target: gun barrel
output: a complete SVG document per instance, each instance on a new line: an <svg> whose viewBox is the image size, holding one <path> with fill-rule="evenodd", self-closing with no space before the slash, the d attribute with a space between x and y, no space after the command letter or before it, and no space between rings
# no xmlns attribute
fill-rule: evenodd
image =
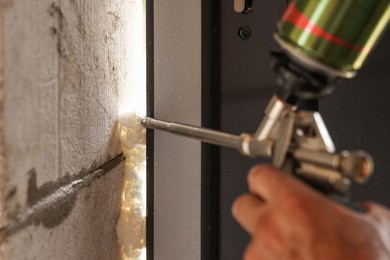
<svg viewBox="0 0 390 260"><path fill-rule="evenodd" d="M141 123L144 127L149 128L156 129L195 139L208 143L221 146L240 150L242 145L241 136L237 135L230 134L206 128L204 128L183 124L154 119L149 117L144 117L146 118L141 119Z"/></svg>

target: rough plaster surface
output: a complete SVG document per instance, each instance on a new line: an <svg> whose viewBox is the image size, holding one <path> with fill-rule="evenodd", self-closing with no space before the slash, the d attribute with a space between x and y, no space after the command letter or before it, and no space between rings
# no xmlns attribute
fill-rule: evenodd
<svg viewBox="0 0 390 260"><path fill-rule="evenodd" d="M119 259L119 252L116 242L115 224L119 215L120 207L120 193L117 188L122 186L123 163L112 171L81 191L77 196L77 201L70 216L65 219L60 225L54 228L46 228L41 225L35 225L29 226L24 230L14 235L9 238L9 245L10 259L49 260L62 260L77 259L96 260L100 259L105 260L112 260Z"/></svg>
<svg viewBox="0 0 390 260"><path fill-rule="evenodd" d="M7 10L5 9L9 7L12 6L13 0L0 0L0 8L2 8L2 10L0 10L0 12L3 12Z"/></svg>
<svg viewBox="0 0 390 260"><path fill-rule="evenodd" d="M58 96L57 91L59 83L58 76L58 64L59 60L56 49L56 40L48 32L49 28L56 26L56 20L50 18L48 13L49 1L16 1L13 6L4 16L3 42L4 46L4 87L5 103L4 110L5 130L5 142L7 166L7 194L14 188L17 188L17 193L7 206L9 211L17 210L17 207L23 206L26 200L27 172L34 167L39 173L40 183L56 179L59 165L58 159L56 155L59 148L57 127L58 103Z"/></svg>
<svg viewBox="0 0 390 260"><path fill-rule="evenodd" d="M83 1L68 1L56 2L44 0L40 1L22 1L18 0L5 16L4 37L5 59L4 63L5 119L5 142L7 155L8 188L12 190L15 186L18 190L13 201L22 205L26 199L25 175L34 167L38 174L38 185L54 180L68 173L75 174L82 168L89 168L93 162L99 164L119 153L118 145L114 140L115 123L117 118L118 87L113 71L116 64L110 66L108 60L110 45L105 37L114 25L110 23L109 6L98 9L103 5L95 3L88 4Z"/></svg>
<svg viewBox="0 0 390 260"><path fill-rule="evenodd" d="M154 148L154 183L155 187L154 202L155 211L154 220L154 256L156 260L163 260L167 259L176 260L195 260L200 259L200 241L201 219L200 211L201 203L201 146L199 142L155 131ZM172 1L155 1L154 6L155 12L154 16L155 58L155 118L170 120L197 125L201 125L201 1L187 0L174 0Z"/></svg>
<svg viewBox="0 0 390 260"><path fill-rule="evenodd" d="M2 17L0 17L0 227L6 225L6 219L4 210L5 204L5 169L4 146L4 130L3 109L4 102L3 89L3 73L2 66L3 62L2 41L2 27L3 29ZM5 254L4 249L0 244L0 259L5 259Z"/></svg>
<svg viewBox="0 0 390 260"><path fill-rule="evenodd" d="M127 17L131 7L126 0L98 0L94 1L72 0L48 0L30 1L16 0L4 15L3 32L3 76L4 109L3 116L5 123L3 127L6 169L5 174L5 212L8 224L13 222L25 208L36 202L29 191L29 181L33 172L36 187L58 186L64 181L85 171L98 167L120 153L119 144L115 137L116 123L118 116L118 104L121 94L125 92L126 68L122 63L130 57L126 45L129 35L125 34L127 24L122 17ZM110 174L112 183L108 180L84 189L83 195L77 196L74 207L60 221L50 228L38 226L28 226L10 237L8 243L0 243L0 248L10 247L10 259L116 259L111 257L116 254L117 246L114 242L115 230L115 222L118 216L115 203L107 204L114 201L120 192L119 180L121 176L117 170ZM90 206L86 201L87 193L91 193L90 197L96 196L103 209L94 200ZM105 244L108 254L101 253L101 244ZM26 256L27 248L32 251L31 258ZM99 231L99 224L108 226ZM94 246L97 253L90 255ZM104 200L105 195L111 196Z"/></svg>

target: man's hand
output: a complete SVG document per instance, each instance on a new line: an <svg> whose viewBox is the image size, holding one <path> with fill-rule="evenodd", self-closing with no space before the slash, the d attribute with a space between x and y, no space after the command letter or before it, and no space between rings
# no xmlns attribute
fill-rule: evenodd
<svg viewBox="0 0 390 260"><path fill-rule="evenodd" d="M248 181L250 193L241 196L235 201L232 211L234 216L244 229L251 234L252 240L245 253L244 260L273 259L278 260L289 259L310 260L314 259L339 260L365 260L390 259L390 211L380 206L372 204L366 204L367 213L357 213L328 199L298 180L281 172L270 165L260 165L253 168L248 175Z"/></svg>

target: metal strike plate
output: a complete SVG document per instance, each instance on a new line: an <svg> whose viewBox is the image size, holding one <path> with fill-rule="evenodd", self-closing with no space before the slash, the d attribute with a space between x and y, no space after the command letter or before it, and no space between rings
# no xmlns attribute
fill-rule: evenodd
<svg viewBox="0 0 390 260"><path fill-rule="evenodd" d="M251 11L252 7L252 0L234 0L234 8L235 12L240 13L249 13Z"/></svg>

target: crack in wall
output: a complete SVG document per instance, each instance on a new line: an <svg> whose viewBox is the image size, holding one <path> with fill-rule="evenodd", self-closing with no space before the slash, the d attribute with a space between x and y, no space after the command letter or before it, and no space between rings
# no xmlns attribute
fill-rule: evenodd
<svg viewBox="0 0 390 260"><path fill-rule="evenodd" d="M52 27L50 28L50 32L53 37L57 37L57 51L59 55L59 57L64 59L69 62L69 60L63 40L64 35L63 35L65 30L64 29L66 25L66 21L65 20L64 15L59 5L55 3L52 3L48 10L49 15L54 18L57 19L57 27Z"/></svg>
<svg viewBox="0 0 390 260"><path fill-rule="evenodd" d="M120 164L125 158L120 154L98 167L93 166L88 170L83 169L76 175L71 176L68 174L54 182L48 182L37 188L36 179L36 170L32 168L29 172L27 205L7 226L0 228L0 245L4 242L6 238L15 234L19 231L31 225L42 225L47 228L54 228L63 222L70 214L76 202L78 193L84 188L89 186L95 181L108 173Z"/></svg>

